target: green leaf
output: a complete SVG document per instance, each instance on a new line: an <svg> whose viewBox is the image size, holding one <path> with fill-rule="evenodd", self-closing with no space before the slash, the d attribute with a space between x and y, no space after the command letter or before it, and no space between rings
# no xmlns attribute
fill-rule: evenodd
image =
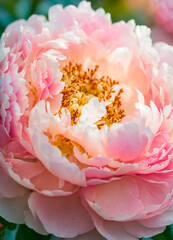
<svg viewBox="0 0 173 240"><path fill-rule="evenodd" d="M2 229L4 228L5 229L14 230L15 229L17 225L13 223L7 221L1 217L0 218L0 224L1 222L3 226Z"/></svg>
<svg viewBox="0 0 173 240"><path fill-rule="evenodd" d="M3 240L4 238L5 229L4 228L0 228L0 240Z"/></svg>
<svg viewBox="0 0 173 240"><path fill-rule="evenodd" d="M41 235L37 233L33 230L29 228L25 225L20 225L17 233L16 236L15 240L32 240L30 239L35 240L48 240L50 239L50 235L44 236L45 235Z"/></svg>
<svg viewBox="0 0 173 240"><path fill-rule="evenodd" d="M164 232L153 237L151 238L154 240L171 240L172 238L172 234L170 226L167 226L167 227Z"/></svg>

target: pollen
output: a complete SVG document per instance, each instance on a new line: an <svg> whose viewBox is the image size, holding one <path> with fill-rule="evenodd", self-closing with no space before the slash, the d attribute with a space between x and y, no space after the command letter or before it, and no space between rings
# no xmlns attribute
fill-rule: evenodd
<svg viewBox="0 0 173 240"><path fill-rule="evenodd" d="M74 146L72 142L70 141L71 140L61 135L59 135L55 141L51 142L51 144L57 147L61 150L62 155L63 155L68 158L73 155L73 150Z"/></svg>
<svg viewBox="0 0 173 240"><path fill-rule="evenodd" d="M37 94L37 90L35 86L32 86L31 82L29 82L29 93L28 94L30 95L29 100L31 97L32 101L32 106L34 107L36 105L38 98Z"/></svg>
<svg viewBox="0 0 173 240"><path fill-rule="evenodd" d="M120 89L117 93L114 87L120 83L114 80L113 80L108 76L99 76L98 72L99 66L97 65L92 69L88 68L87 70L83 70L83 65L77 63L73 65L70 61L69 64L65 65L62 70L63 75L61 80L65 82L65 87L61 92L63 95L61 108L66 108L70 111L71 115L71 125L77 124L78 121L81 114L82 109L84 105L88 103L92 98L97 97L100 102L103 101L107 102L108 104L106 107L107 114L99 121L95 123L99 129L105 124L110 126L114 123L118 123L125 116L124 111L122 108L121 99L121 95L124 89Z"/></svg>
<svg viewBox="0 0 173 240"><path fill-rule="evenodd" d="M86 153L86 152L82 146L75 142L67 138L62 135L59 135L55 137L57 138L53 140L51 134L46 133L49 139L49 142L60 150L62 154L62 156L66 157L70 162L73 162L77 164L80 169L86 168L86 165L78 161L78 160L74 155L74 147L78 147L77 148L81 154L87 154L87 158L88 157L92 157L90 155Z"/></svg>

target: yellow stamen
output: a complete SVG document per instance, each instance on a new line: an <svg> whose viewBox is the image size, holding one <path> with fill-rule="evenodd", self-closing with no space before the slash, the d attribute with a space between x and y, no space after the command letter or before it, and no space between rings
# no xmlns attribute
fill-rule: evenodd
<svg viewBox="0 0 173 240"><path fill-rule="evenodd" d="M74 155L74 147L76 146L80 152L82 154L86 153L89 159L91 156L88 154L87 154L85 150L82 146L75 142L67 138L62 135L56 136L56 139L52 140L52 135L50 134L46 134L49 138L50 143L58 148L61 152L64 157L69 158L67 159L71 162L75 162L78 166L81 169L86 168L86 165L78 161L78 160Z"/></svg>
<svg viewBox="0 0 173 240"><path fill-rule="evenodd" d="M73 151L74 146L70 140L70 139L63 137L65 136L59 135L55 141L51 141L51 144L57 147L61 150L62 155L63 155L68 158L69 157L73 155L74 154Z"/></svg>
<svg viewBox="0 0 173 240"><path fill-rule="evenodd" d="M118 82L114 80L107 76L107 77L101 76L103 77L98 77L97 74L99 66L97 64L94 69L87 68L87 71L84 71L81 64L77 64L73 65L70 61L69 64L65 65L62 70L63 76L61 80L65 82L65 86L61 93L63 94L62 107L66 108L70 111L71 115L71 124L73 125L77 123L82 111L83 106L89 102L93 97L97 97L100 102L102 101L111 102L110 104L106 106L107 113L101 120L96 123L99 129L105 124L110 126L114 123L119 123L124 116L124 111L121 107L120 95L123 91L121 88L117 94L115 94L114 86L118 84ZM113 97L113 102L112 100Z"/></svg>

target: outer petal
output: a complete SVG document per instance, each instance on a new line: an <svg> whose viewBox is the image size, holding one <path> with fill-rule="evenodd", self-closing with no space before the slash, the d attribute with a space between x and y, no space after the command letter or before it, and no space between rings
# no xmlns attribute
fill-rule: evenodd
<svg viewBox="0 0 173 240"><path fill-rule="evenodd" d="M29 191L28 190L17 183L8 175L7 170L2 163L4 159L3 155L0 152L0 180L1 178L0 185L0 215L8 221L20 224L25 222L24 221L24 210L27 209L27 203Z"/></svg>
<svg viewBox="0 0 173 240"><path fill-rule="evenodd" d="M144 179L137 177L127 176L123 176L123 177L115 179L107 183L89 187L86 188L81 191L84 198L92 209L99 215L103 218L107 220L121 221L121 222L143 218L142 219L148 218L149 216L156 215L161 212L163 212L163 207L166 206L167 208L167 203L171 197L171 190L167 183L162 182L158 183L155 181Z"/></svg>
<svg viewBox="0 0 173 240"><path fill-rule="evenodd" d="M160 215L158 215L148 219L140 220L140 223L146 227L150 227L155 228L164 227L164 226L172 224L173 220L173 210L168 210L166 211Z"/></svg>
<svg viewBox="0 0 173 240"><path fill-rule="evenodd" d="M15 198L19 196L21 197L26 194L27 190L23 187L17 183L8 175L7 171L2 164L2 162L4 159L3 155L0 153L0 180L0 195L9 198Z"/></svg>
<svg viewBox="0 0 173 240"><path fill-rule="evenodd" d="M4 198L0 196L0 216L1 216L7 220L7 221L15 223L20 224L24 223L24 210L27 209L27 204L28 194L25 194L25 195L14 198Z"/></svg>
<svg viewBox="0 0 173 240"><path fill-rule="evenodd" d="M108 220L112 220L121 221L129 220L135 216L136 214L142 210L142 204L138 197L139 192L134 180L127 177L123 177L122 179L117 178L115 181L109 182L109 183L91 187L84 189L83 190L84 197L92 209L97 212L97 214L104 218ZM131 207L129 209L129 203L131 203Z"/></svg>
<svg viewBox="0 0 173 240"><path fill-rule="evenodd" d="M36 213L32 214L31 210L26 210L24 213L24 220L26 225L30 228L39 233L43 235L45 235L49 234L45 229L43 226L43 225L39 219Z"/></svg>
<svg viewBox="0 0 173 240"><path fill-rule="evenodd" d="M118 239L125 240L129 239L132 240L137 240L138 238L145 237L149 237L160 233L164 231L165 227L158 227L156 228L146 227L139 223L140 222L134 221L124 222L108 221L104 219L99 216L94 212L90 209L86 203L84 203L90 214L95 225L97 230L105 237L109 240L120 240Z"/></svg>
<svg viewBox="0 0 173 240"><path fill-rule="evenodd" d="M161 1L157 1L155 17L158 24L163 27L163 29L170 33L173 33L173 4L171 0L159 0Z"/></svg>
<svg viewBox="0 0 173 240"><path fill-rule="evenodd" d="M98 234L100 233L96 231L98 230L93 230L85 234L81 235L78 236L74 238L69 238L65 240L107 240L100 234Z"/></svg>
<svg viewBox="0 0 173 240"><path fill-rule="evenodd" d="M42 194L44 194L48 196L63 196L70 195L78 189L78 187L57 177L53 175L38 161L34 162L34 161L29 163L25 161L18 159L12 159L6 158L7 162L5 164L9 175L17 182L25 187L36 191ZM10 184L11 178L8 181ZM25 169L22 171L23 167ZM15 188L13 189L16 192ZM16 185L19 186L20 188L20 185Z"/></svg>
<svg viewBox="0 0 173 240"><path fill-rule="evenodd" d="M87 232L93 229L94 227L91 219L84 207L83 207L79 195L74 195L66 197L54 197L50 198L33 192L29 200L30 204L30 207L32 207L45 228L48 232L60 237L66 237L68 238L77 236L78 234L82 234Z"/></svg>
<svg viewBox="0 0 173 240"><path fill-rule="evenodd" d="M150 237L158 234L164 231L165 229L165 227L152 228L151 226L146 227L141 224L140 223L136 221L131 221L133 222L128 222L122 223L123 228L128 232L134 236L138 237L139 238L146 237L144 238L149 237Z"/></svg>
<svg viewBox="0 0 173 240"><path fill-rule="evenodd" d="M137 240L139 239L133 236L129 233L125 231L125 230L121 225L120 223L112 221L107 221L99 217L99 216L92 212L92 213L90 212L91 215L94 223L98 232L100 232L106 239L111 240L130 240Z"/></svg>
<svg viewBox="0 0 173 240"><path fill-rule="evenodd" d="M69 30L73 25L75 19L79 24L80 28L85 31L88 35L92 34L94 30L105 28L109 26L111 22L109 14L105 14L104 10L102 9L98 9L97 11L93 11L90 3L86 1L82 1L77 9L76 7L71 5L66 7L67 8L63 9L62 5L54 5L56 6L50 8L49 11L49 16L50 22L59 23L61 23L65 28ZM88 21L89 18L91 21ZM91 23L92 22L92 26L91 28Z"/></svg>

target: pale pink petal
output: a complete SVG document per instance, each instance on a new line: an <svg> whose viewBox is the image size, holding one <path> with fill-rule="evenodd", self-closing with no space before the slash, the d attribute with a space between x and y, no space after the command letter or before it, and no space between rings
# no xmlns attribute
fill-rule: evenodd
<svg viewBox="0 0 173 240"><path fill-rule="evenodd" d="M97 232L99 231L93 230L85 234L79 235L78 236L74 238L69 238L64 240L97 240L95 239L100 240L105 240L105 239L102 235Z"/></svg>
<svg viewBox="0 0 173 240"><path fill-rule="evenodd" d="M29 199L31 208L33 208L44 227L48 232L53 234L59 237L68 237L68 238L77 236L78 234L82 234L89 231L93 229L93 224L91 219L87 212L83 206L78 195L74 195L66 197L54 197L50 198L36 193L33 193Z"/></svg>
<svg viewBox="0 0 173 240"><path fill-rule="evenodd" d="M2 194L7 197L15 197L12 195L14 190L14 192L18 195L16 196L20 195L24 192L19 192L20 189L24 191L25 193L26 189L21 187L21 185L27 188L31 189L48 196L63 196L70 195L75 192L76 192L78 188L77 186L58 178L57 177L52 175L39 161L33 161L29 158L29 162L21 160L17 159L13 159L7 158L5 162L1 165L6 169L6 176L5 173L2 168L2 176L4 172L4 179L2 178L2 187L0 183L0 185ZM12 193L10 191L9 193L10 187L10 185L12 189ZM8 182L8 184L4 185L4 182ZM9 186L6 190L6 185L8 186L9 183ZM19 183L20 185L16 184ZM9 176L7 174L8 172Z"/></svg>
<svg viewBox="0 0 173 240"><path fill-rule="evenodd" d="M125 240L137 240L139 239L127 232L126 231L121 224L121 223L113 221L108 221L101 218L99 216L92 212L90 212L93 221L95 225L98 232L103 235L106 239L113 240L120 240L118 239Z"/></svg>
<svg viewBox="0 0 173 240"><path fill-rule="evenodd" d="M81 115L79 119L79 122L86 122L84 123L88 125L94 123L101 119L106 113L106 110L104 104L103 104L98 101L98 98L92 98L88 103L87 105L86 103L82 110Z"/></svg>
<svg viewBox="0 0 173 240"><path fill-rule="evenodd" d="M169 45L164 42L157 42L159 43L155 43L154 46L158 53L160 58L160 62L163 63L167 63L168 65L173 67L173 63L172 63L171 59L173 56L173 46Z"/></svg>
<svg viewBox="0 0 173 240"><path fill-rule="evenodd" d="M44 235L48 235L49 234L45 229L43 226L43 225L40 221L37 215L35 214L33 215L31 211L32 210L25 210L24 213L24 221L27 226L40 234Z"/></svg>
<svg viewBox="0 0 173 240"><path fill-rule="evenodd" d="M26 189L17 183L12 179L8 173L6 168L3 165L1 161L4 161L4 158L2 154L0 152L0 160L1 158L0 165L0 174L1 178L0 185L0 194L5 197L10 198L14 198L18 196L23 196L27 191Z"/></svg>
<svg viewBox="0 0 173 240"><path fill-rule="evenodd" d="M42 131L46 131L49 125L49 118L46 113L45 108L45 104L42 100L38 105L37 107L33 108L30 117L29 133L34 150L35 154L37 157L50 172L56 176L72 183L81 185L85 185L85 178L84 174L80 171L77 165L73 163L70 163L67 158L62 156L60 150L54 146L49 143L49 141L48 137L43 134ZM71 175L74 175L73 179L72 180Z"/></svg>
<svg viewBox="0 0 173 240"><path fill-rule="evenodd" d="M5 146L10 140L6 130L5 130L4 126L0 124L0 148L6 147Z"/></svg>
<svg viewBox="0 0 173 240"><path fill-rule="evenodd" d="M170 45L173 45L173 39L172 34L167 33L169 32L163 31L165 30L161 27L156 25L156 27L155 25L152 29L151 36L154 42L162 42L166 43Z"/></svg>
<svg viewBox="0 0 173 240"><path fill-rule="evenodd" d="M150 226L146 227L139 223L140 222L134 221L135 222L131 221L133 222L126 222L122 223L123 228L129 233L134 236L138 238L140 238L145 237L145 238L157 235L158 234L159 234L165 230L165 227L161 227L153 228Z"/></svg>
<svg viewBox="0 0 173 240"><path fill-rule="evenodd" d="M173 4L171 0L161 0L156 2L155 17L156 20L159 25L165 30L169 33L173 33Z"/></svg>
<svg viewBox="0 0 173 240"><path fill-rule="evenodd" d="M73 25L74 23L74 19L79 23L81 28L88 34L92 34L93 30L99 29L105 27L105 28L109 26L111 22L109 13L105 15L105 13L103 9L98 9L97 11L93 11L89 2L83 1L79 4L79 6L77 9L76 7L71 5L66 7L64 10L61 5L56 5L53 7L49 9L49 18L51 22L61 23L61 24L69 30ZM92 28L89 21L88 23L88 19L92 19Z"/></svg>
<svg viewBox="0 0 173 240"><path fill-rule="evenodd" d="M145 136L145 132L143 133L142 134L138 125L134 123L126 123L124 124L112 125L109 130L108 130L104 140L104 147L106 155L107 156L114 159L119 159L122 161L130 161L135 159L139 157L139 156L145 148L148 140L146 134Z"/></svg>
<svg viewBox="0 0 173 240"><path fill-rule="evenodd" d="M173 93L173 68L172 60L173 52L172 47L162 43L158 43L153 46L150 36L151 30L145 26L136 26L134 19L127 23L123 21L112 24L109 14L105 14L104 9L93 10L90 3L86 1L81 1L78 7L71 5L64 8L60 5L52 6L49 11L48 21L44 16L33 15L27 20L18 20L8 26L0 39L0 215L11 222L26 223L29 227L42 234L53 234L57 237L86 240L91 239L132 240L157 234L164 230L165 226L172 223L173 169ZM73 121L73 105L79 100L72 98L81 96L85 100L85 93L90 102L80 101L80 110ZM73 85L73 74L78 76L74 90L74 94L78 92L83 93L75 96L70 89L70 98L66 93ZM88 84L86 92L80 84L84 79L87 73L92 74L86 78ZM80 71L70 71L70 66L82 66ZM115 109L109 109L111 101ZM66 143L58 145L62 138ZM165 21L162 11L160 20ZM170 27L171 16L166 27ZM90 92L92 79L94 86ZM169 4L162 7L168 10ZM99 83L97 91L95 81ZM109 99L109 90L113 91ZM98 125L99 120L104 126ZM117 107L121 112L116 113ZM101 86L102 80L105 85Z"/></svg>
<svg viewBox="0 0 173 240"><path fill-rule="evenodd" d="M142 220L140 220L140 223L146 227L157 228L172 224L173 220L173 212L172 210L168 210L166 211L161 214L148 219Z"/></svg>
<svg viewBox="0 0 173 240"><path fill-rule="evenodd" d="M8 221L11 222L15 223L20 224L24 223L24 212L27 207L28 193L27 194L14 198L6 198L0 197L0 215Z"/></svg>
<svg viewBox="0 0 173 240"><path fill-rule="evenodd" d="M169 188L164 183L160 182L160 183L149 181L135 177L125 176L121 178L117 178L107 183L88 187L82 190L82 194L89 205L96 213L106 220L125 221L130 220L128 219L134 220L140 218L146 218L150 215L151 217L158 211L163 209L161 207L164 202L165 207L171 195ZM129 203L131 204L129 209ZM116 205L113 203L116 202Z"/></svg>
<svg viewBox="0 0 173 240"><path fill-rule="evenodd" d="M138 198L139 192L138 188L134 180L127 177L125 177L121 179L118 178L111 182L104 184L103 184L96 186L92 186L85 189L83 189L84 198L86 199L91 208L99 214L103 218L109 220L123 221L134 218L136 214L139 214L142 210L143 207L141 202ZM130 202L131 203L131 207L129 209L128 203ZM117 202L114 205L113 202Z"/></svg>

